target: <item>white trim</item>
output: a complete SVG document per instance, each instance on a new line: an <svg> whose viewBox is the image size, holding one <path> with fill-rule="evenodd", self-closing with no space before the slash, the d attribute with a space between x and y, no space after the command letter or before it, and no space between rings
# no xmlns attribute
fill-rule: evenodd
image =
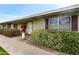
<svg viewBox="0 0 79 59"><path fill-rule="evenodd" d="M57 23L58 29L59 31L59 16L57 19Z"/></svg>
<svg viewBox="0 0 79 59"><path fill-rule="evenodd" d="M79 31L79 13L78 16L78 25L77 23L78 27L78 33Z"/></svg>
<svg viewBox="0 0 79 59"><path fill-rule="evenodd" d="M70 33L72 30L72 16L70 16Z"/></svg>

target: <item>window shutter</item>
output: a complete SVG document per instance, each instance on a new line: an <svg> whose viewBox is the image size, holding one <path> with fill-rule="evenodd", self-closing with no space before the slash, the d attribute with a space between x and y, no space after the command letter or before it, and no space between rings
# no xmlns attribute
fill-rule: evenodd
<svg viewBox="0 0 79 59"><path fill-rule="evenodd" d="M72 20L71 24L72 28L72 31L78 31L78 15L73 15L71 16Z"/></svg>
<svg viewBox="0 0 79 59"><path fill-rule="evenodd" d="M45 29L48 29L48 19L46 19L45 22Z"/></svg>

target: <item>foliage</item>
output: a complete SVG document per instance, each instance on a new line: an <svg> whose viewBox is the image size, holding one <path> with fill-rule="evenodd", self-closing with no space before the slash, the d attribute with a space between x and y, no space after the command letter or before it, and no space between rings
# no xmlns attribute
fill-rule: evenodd
<svg viewBox="0 0 79 59"><path fill-rule="evenodd" d="M77 32L68 32L53 30L38 30L33 32L32 33L32 42L37 45L43 46L48 48L57 50L68 54L79 54L79 33Z"/></svg>

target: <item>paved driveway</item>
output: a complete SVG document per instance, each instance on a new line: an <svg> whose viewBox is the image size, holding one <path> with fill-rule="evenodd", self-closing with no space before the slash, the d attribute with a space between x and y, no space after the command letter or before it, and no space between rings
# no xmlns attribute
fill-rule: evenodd
<svg viewBox="0 0 79 59"><path fill-rule="evenodd" d="M26 44L12 38L7 37L2 35L0 35L0 46L4 48L9 54L14 55L53 55L55 53L49 52L47 51L36 47L29 44Z"/></svg>

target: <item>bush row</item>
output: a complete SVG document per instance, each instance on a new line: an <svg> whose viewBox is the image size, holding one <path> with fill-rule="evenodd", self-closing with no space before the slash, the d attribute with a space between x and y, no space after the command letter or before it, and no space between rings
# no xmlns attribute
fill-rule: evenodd
<svg viewBox="0 0 79 59"><path fill-rule="evenodd" d="M38 30L33 32L32 33L32 42L37 45L38 45L52 49L56 49L55 50L69 54L79 54L79 33L77 32L66 32L62 31L50 30Z"/></svg>
<svg viewBox="0 0 79 59"><path fill-rule="evenodd" d="M6 36L10 37L19 36L20 34L20 30L16 29L0 29L0 34L6 35Z"/></svg>

